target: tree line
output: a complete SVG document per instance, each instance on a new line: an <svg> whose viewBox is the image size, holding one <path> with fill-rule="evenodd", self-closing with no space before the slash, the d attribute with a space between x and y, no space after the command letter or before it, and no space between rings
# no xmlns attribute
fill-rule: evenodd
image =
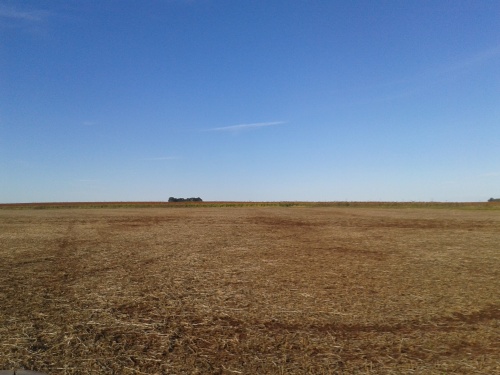
<svg viewBox="0 0 500 375"><path fill-rule="evenodd" d="M189 198L180 198L170 197L168 201L169 202L202 202L202 199L199 197L193 198L195 197Z"/></svg>

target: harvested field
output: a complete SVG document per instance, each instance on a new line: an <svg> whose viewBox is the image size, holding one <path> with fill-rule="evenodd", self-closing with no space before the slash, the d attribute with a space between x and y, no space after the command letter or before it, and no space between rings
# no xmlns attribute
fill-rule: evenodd
<svg viewBox="0 0 500 375"><path fill-rule="evenodd" d="M79 209L0 209L0 370L22 368L56 374L488 374L500 373L500 209L365 207L245 207L175 207Z"/></svg>

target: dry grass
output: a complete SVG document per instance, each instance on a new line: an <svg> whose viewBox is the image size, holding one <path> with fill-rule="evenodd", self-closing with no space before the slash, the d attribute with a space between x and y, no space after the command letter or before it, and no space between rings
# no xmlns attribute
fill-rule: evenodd
<svg viewBox="0 0 500 375"><path fill-rule="evenodd" d="M0 209L0 369L25 368L55 374L488 374L500 373L499 319L500 315L500 212L496 210L409 208L275 207L205 208L149 208L37 210Z"/></svg>

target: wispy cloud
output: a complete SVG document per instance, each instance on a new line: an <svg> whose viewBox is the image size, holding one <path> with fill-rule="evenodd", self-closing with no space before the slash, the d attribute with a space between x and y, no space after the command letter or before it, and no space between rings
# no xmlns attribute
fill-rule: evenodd
<svg viewBox="0 0 500 375"><path fill-rule="evenodd" d="M466 72L476 69L480 69L482 65L500 58L500 45L496 45L486 49L482 50L462 59L431 66L423 67L423 70L412 75L384 82L376 83L372 85L356 87L342 91L350 94L354 94L361 90L368 92L374 92L376 96L372 100L376 101L387 102L416 95L428 90L438 84L440 84L444 81L448 81L456 79ZM380 92L387 92L387 94L380 94Z"/></svg>
<svg viewBox="0 0 500 375"><path fill-rule="evenodd" d="M486 49L482 50L458 60L446 62L440 65L434 66L429 66L429 67L413 77L409 77L406 79L401 80L401 82L421 82L436 81L445 78L452 78L469 70L474 69L479 69L483 63L500 58L500 45L496 45Z"/></svg>
<svg viewBox="0 0 500 375"><path fill-rule="evenodd" d="M452 72L464 70L468 68L477 66L489 60L496 58L500 55L500 45L498 45L479 52L467 58L450 65L445 69L445 72Z"/></svg>
<svg viewBox="0 0 500 375"><path fill-rule="evenodd" d="M50 14L46 11L40 10L34 10L26 11L20 10L10 7L0 5L0 19L4 19L22 21L36 22L41 21L46 18Z"/></svg>
<svg viewBox="0 0 500 375"><path fill-rule="evenodd" d="M179 159L178 157L170 156L161 156L163 157L158 157L142 158L139 160L144 161L160 161L171 160L175 160Z"/></svg>
<svg viewBox="0 0 500 375"><path fill-rule="evenodd" d="M259 128L279 125L287 123L284 121L275 121L273 122L267 122L255 123L241 124L229 126L212 128L207 130L208 131L222 131L235 132Z"/></svg>
<svg viewBox="0 0 500 375"><path fill-rule="evenodd" d="M31 9L9 6L0 4L0 29L5 30L19 31L35 37L47 37L47 21L53 14L47 11L38 9Z"/></svg>
<svg viewBox="0 0 500 375"><path fill-rule="evenodd" d="M459 60L449 62L439 66L430 67L414 77L411 81L427 85L430 83L436 83L441 81L444 79L453 79L468 71L475 69L480 69L481 65L500 57L500 45L496 45Z"/></svg>

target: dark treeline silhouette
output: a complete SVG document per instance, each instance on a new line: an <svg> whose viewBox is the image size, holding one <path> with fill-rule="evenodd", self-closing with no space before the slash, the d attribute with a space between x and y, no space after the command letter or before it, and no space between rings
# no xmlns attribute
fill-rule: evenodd
<svg viewBox="0 0 500 375"><path fill-rule="evenodd" d="M198 197L196 198L178 198L170 197L168 201L169 202L202 202L202 199Z"/></svg>
<svg viewBox="0 0 500 375"><path fill-rule="evenodd" d="M500 202L500 198L494 199L496 198L491 198L487 201L490 202Z"/></svg>

